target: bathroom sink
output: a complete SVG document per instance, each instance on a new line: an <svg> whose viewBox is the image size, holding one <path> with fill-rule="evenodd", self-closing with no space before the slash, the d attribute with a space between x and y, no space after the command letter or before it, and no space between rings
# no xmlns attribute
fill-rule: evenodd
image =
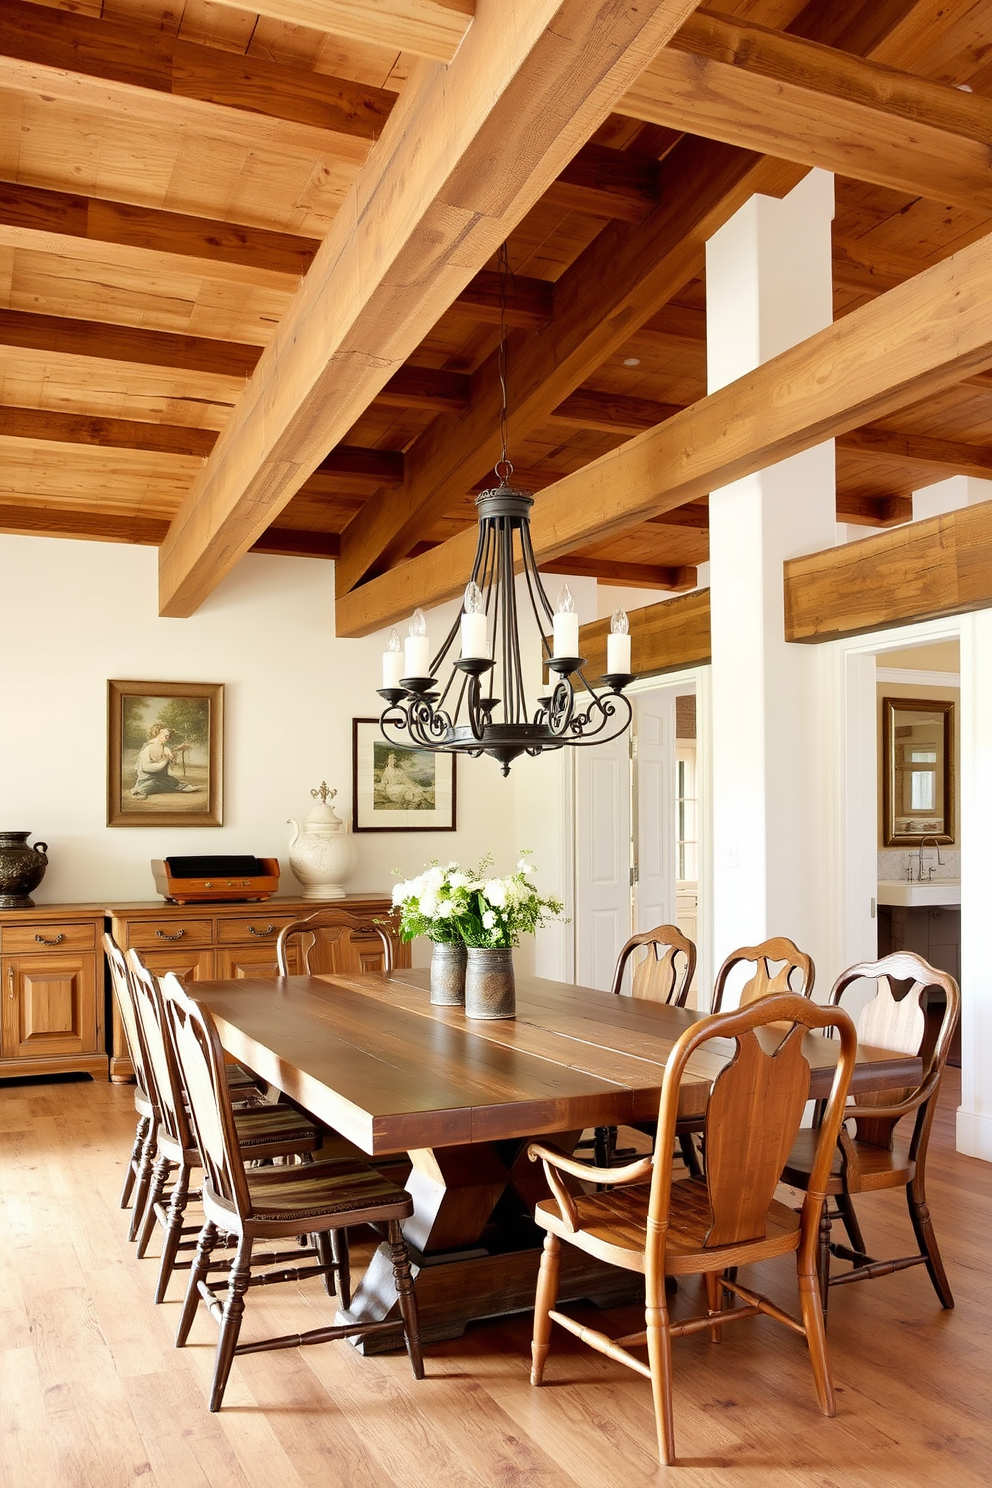
<svg viewBox="0 0 992 1488"><path fill-rule="evenodd" d="M877 885L877 902L882 905L905 907L923 907L949 905L959 905L961 901L960 879L943 878L920 882L907 880L879 881Z"/></svg>

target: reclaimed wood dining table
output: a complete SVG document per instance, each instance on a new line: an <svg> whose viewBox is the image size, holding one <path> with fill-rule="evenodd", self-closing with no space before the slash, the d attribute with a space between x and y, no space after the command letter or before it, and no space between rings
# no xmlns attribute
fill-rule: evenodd
<svg viewBox="0 0 992 1488"><path fill-rule="evenodd" d="M458 1337L468 1322L532 1307L540 1252L532 1208L547 1193L541 1168L526 1157L530 1140L551 1135L569 1151L584 1129L655 1119L666 1060L679 1035L705 1014L518 973L515 1019L470 1020L463 1010L429 1003L429 971L403 968L386 975L372 973L231 979L189 983L189 991L212 1012L227 1051L375 1159L409 1154L413 1216L403 1224L416 1278L424 1340ZM632 1299L630 1277L567 1246L559 1297L607 1305ZM910 1088L922 1078L919 1058L861 1045L851 1091ZM384 1246L375 1253L342 1319L383 1320L395 1310L391 1263ZM712 1082L733 1052L733 1044L720 1039L692 1058L680 1091L680 1116L702 1116ZM826 1096L833 1077L837 1045L812 1033L803 1045L811 1069L810 1098ZM385 1332L365 1341L378 1350L391 1345Z"/></svg>

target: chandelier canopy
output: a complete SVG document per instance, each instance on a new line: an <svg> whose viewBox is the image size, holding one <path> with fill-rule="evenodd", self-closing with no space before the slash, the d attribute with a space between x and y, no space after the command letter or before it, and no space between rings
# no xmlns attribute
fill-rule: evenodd
<svg viewBox="0 0 992 1488"><path fill-rule="evenodd" d="M479 517L478 547L461 612L432 660L423 611L416 610L404 644L394 626L383 659L381 733L392 744L441 752L490 755L500 762L504 776L517 756L610 741L630 724L631 704L622 691L632 680L627 618L622 609L615 611L608 640L607 667L599 692L586 680L579 650L578 619L567 584L554 613L541 582L529 532L533 496L507 484L513 468L504 459L495 467L500 486L483 492L476 500ZM522 657L536 653L532 645L522 652L520 620L534 625L544 665L551 674L547 693L528 704ZM444 682L438 679L450 656L450 673ZM589 695L580 707L576 692ZM522 583L518 586L515 569L522 568Z"/></svg>

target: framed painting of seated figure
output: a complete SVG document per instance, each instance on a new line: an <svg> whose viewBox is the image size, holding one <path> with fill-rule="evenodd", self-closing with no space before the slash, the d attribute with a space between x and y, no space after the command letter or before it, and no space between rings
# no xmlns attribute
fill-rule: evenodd
<svg viewBox="0 0 992 1488"><path fill-rule="evenodd" d="M222 826L223 684L129 681L111 680L108 684L108 826Z"/></svg>

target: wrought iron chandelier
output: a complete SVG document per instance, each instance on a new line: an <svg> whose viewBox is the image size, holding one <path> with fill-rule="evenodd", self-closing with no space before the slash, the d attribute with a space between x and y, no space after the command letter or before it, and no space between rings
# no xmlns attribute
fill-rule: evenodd
<svg viewBox="0 0 992 1488"><path fill-rule="evenodd" d="M608 742L628 728L633 710L622 690L632 681L627 615L618 607L607 640L607 668L598 691L586 678L579 650L579 622L567 583L560 593L557 612L553 611L540 579L530 533L531 495L508 484L513 468L506 456L505 320L501 321L500 351L502 457L494 468L499 484L478 496L479 529L476 556L465 591L463 608L432 660L423 611L416 609L404 643L394 626L383 659L383 687L378 690L386 705L378 722L385 740L400 747L497 758L505 777L514 758L562 748ZM528 703L519 623L529 610L549 679L549 692ZM505 249L501 255L504 307L507 275ZM515 571L522 564L521 604ZM438 674L450 663L450 673L442 683ZM576 693L589 695L581 707ZM453 653L460 638L460 654Z"/></svg>

